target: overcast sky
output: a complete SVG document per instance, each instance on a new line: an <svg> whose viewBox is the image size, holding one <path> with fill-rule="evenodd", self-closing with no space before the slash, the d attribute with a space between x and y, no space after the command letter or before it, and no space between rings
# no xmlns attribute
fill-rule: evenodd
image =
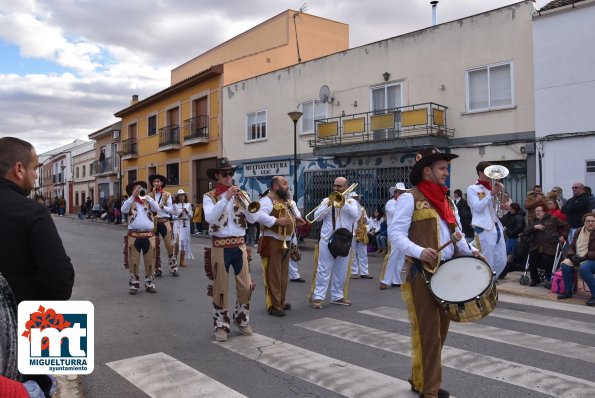
<svg viewBox="0 0 595 398"><path fill-rule="evenodd" d="M171 69L287 9L300 9L306 0L0 0L0 136L16 136L31 142L40 153L77 139L87 139L89 134L118 121L112 114L128 106L132 94L138 94L142 99L169 86ZM428 0L307 0L306 13L350 24L350 48L431 26L431 7ZM513 0L440 0L438 7L439 24L518 2ZM539 0L536 4L539 9L549 1Z"/></svg>

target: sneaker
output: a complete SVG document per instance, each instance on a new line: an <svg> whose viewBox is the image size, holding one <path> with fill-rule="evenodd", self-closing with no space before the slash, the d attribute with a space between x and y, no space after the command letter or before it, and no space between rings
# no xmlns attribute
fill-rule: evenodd
<svg viewBox="0 0 595 398"><path fill-rule="evenodd" d="M223 342L228 340L228 335L224 328L217 328L215 332L215 339L220 342Z"/></svg>
<svg viewBox="0 0 595 398"><path fill-rule="evenodd" d="M315 309L322 309L323 305L322 306L322 301L323 300L317 299L313 301L312 307Z"/></svg>
<svg viewBox="0 0 595 398"><path fill-rule="evenodd" d="M137 294L138 290L138 288L132 286L129 288L129 292L132 296L133 295Z"/></svg>
<svg viewBox="0 0 595 398"><path fill-rule="evenodd" d="M161 277L162 275L162 270L160 269L156 269L155 272L155 276L157 277Z"/></svg>
<svg viewBox="0 0 595 398"><path fill-rule="evenodd" d="M254 333L253 332L251 328L250 325L241 326L237 324L236 324L241 334L246 336L250 336Z"/></svg>
<svg viewBox="0 0 595 398"><path fill-rule="evenodd" d="M401 284L396 283L392 283L391 286L394 287L401 287Z"/></svg>
<svg viewBox="0 0 595 398"><path fill-rule="evenodd" d="M351 306L352 304L350 300L343 298L341 298L341 299L333 301L331 301L331 305L332 304L347 306Z"/></svg>
<svg viewBox="0 0 595 398"><path fill-rule="evenodd" d="M156 292L156 287L152 285L150 285L145 287L145 290L150 293L156 293L157 291Z"/></svg>
<svg viewBox="0 0 595 398"><path fill-rule="evenodd" d="M300 277L294 279L290 279L290 282L305 283L305 279L304 279Z"/></svg>
<svg viewBox="0 0 595 398"><path fill-rule="evenodd" d="M372 276L368 274L363 275L362 273L361 278L364 279L373 279L373 276Z"/></svg>
<svg viewBox="0 0 595 398"><path fill-rule="evenodd" d="M379 288L380 290L384 290L388 289L388 288L387 284L383 283L381 283L379 284Z"/></svg>
<svg viewBox="0 0 595 398"><path fill-rule="evenodd" d="M572 293L568 292L564 292L564 293L558 295L557 298L558 300L570 298L572 297Z"/></svg>

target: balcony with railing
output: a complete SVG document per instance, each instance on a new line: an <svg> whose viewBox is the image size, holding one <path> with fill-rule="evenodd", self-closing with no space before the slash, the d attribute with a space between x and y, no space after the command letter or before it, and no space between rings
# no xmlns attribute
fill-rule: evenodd
<svg viewBox="0 0 595 398"><path fill-rule="evenodd" d="M179 149L180 147L180 125L170 125L159 129L159 147L158 151L165 151Z"/></svg>
<svg viewBox="0 0 595 398"><path fill-rule="evenodd" d="M57 174L53 174L53 185L64 184L65 182L63 173L59 173Z"/></svg>
<svg viewBox="0 0 595 398"><path fill-rule="evenodd" d="M123 151L122 160L135 159L138 157L137 140L136 138L129 138L127 139L122 141L122 149Z"/></svg>
<svg viewBox="0 0 595 398"><path fill-rule="evenodd" d="M368 153L388 152L403 148L414 149L430 146L444 147L448 145L448 139L454 135L454 129L447 129L446 112L447 107L432 102L340 116L332 118L316 120L316 131L313 139L309 140L309 144L313 149L315 155L350 155Z"/></svg>
<svg viewBox="0 0 595 398"><path fill-rule="evenodd" d="M188 119L184 121L184 145L191 145L199 143L209 143L209 132L208 128L209 120L209 115L200 115L195 117Z"/></svg>
<svg viewBox="0 0 595 398"><path fill-rule="evenodd" d="M114 157L107 157L106 159L93 161L91 165L91 170L92 174L98 177L110 175L113 175L117 173L117 168Z"/></svg>

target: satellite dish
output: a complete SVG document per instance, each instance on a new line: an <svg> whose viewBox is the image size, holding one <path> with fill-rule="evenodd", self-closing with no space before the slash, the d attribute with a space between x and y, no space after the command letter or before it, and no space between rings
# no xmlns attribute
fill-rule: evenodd
<svg viewBox="0 0 595 398"><path fill-rule="evenodd" d="M328 86L326 85L322 85L319 91L319 99L323 102L327 103L330 96L330 90Z"/></svg>

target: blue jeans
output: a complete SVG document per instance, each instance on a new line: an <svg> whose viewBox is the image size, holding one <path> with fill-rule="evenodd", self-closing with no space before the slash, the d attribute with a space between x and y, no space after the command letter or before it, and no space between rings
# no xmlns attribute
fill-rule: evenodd
<svg viewBox="0 0 595 398"><path fill-rule="evenodd" d="M506 240L506 251L507 255L511 255L514 256L515 254L516 247L518 242L518 238L508 238L510 239Z"/></svg>
<svg viewBox="0 0 595 398"><path fill-rule="evenodd" d="M376 241L378 249L381 250L387 250L387 236L385 235L377 235L376 237Z"/></svg>
<svg viewBox="0 0 595 398"><path fill-rule="evenodd" d="M580 264L579 271L581 276L587 285L591 293L592 297L595 297L595 278L593 274L595 273L595 260L588 260ZM568 288L573 286L574 267L562 263L562 268L564 284L566 292L572 292L572 288Z"/></svg>

